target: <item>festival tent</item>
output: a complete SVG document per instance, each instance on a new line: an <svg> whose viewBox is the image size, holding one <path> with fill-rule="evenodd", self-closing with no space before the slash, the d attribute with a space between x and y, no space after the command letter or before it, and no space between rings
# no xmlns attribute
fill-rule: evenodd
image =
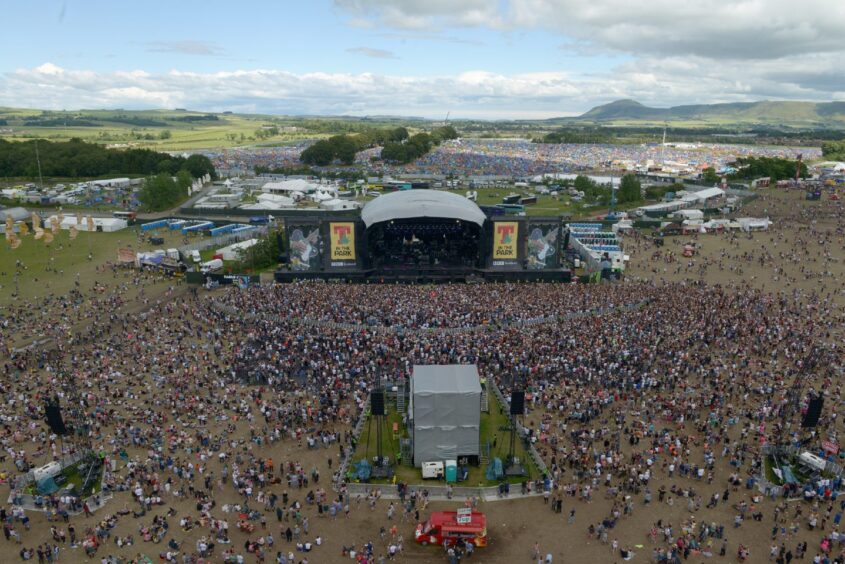
<svg viewBox="0 0 845 564"><path fill-rule="evenodd" d="M94 229L91 231L112 232L118 231L128 227L127 220L119 218L101 217L91 217ZM60 229L68 230L74 227L78 231L88 231L88 224L87 217L82 217L82 221L78 222L77 217L69 215L64 217L60 224ZM46 223L49 224L51 218L48 218Z"/></svg>
<svg viewBox="0 0 845 564"><path fill-rule="evenodd" d="M772 222L767 218L737 218L737 222L742 230L747 232L752 231L764 231L768 229Z"/></svg>
<svg viewBox="0 0 845 564"><path fill-rule="evenodd" d="M269 194L260 194L257 198L259 202L271 202L280 205L287 206L291 207L295 205L295 200L289 196L285 195L267 193Z"/></svg>
<svg viewBox="0 0 845 564"><path fill-rule="evenodd" d="M294 179L275 182L266 182L261 188L261 192L276 194L281 194L297 192L304 193L310 193L322 188L320 185L303 179Z"/></svg>
<svg viewBox="0 0 845 564"><path fill-rule="evenodd" d="M352 209L358 209L362 205L358 202L334 198L332 199L320 202L319 207L326 210L333 211Z"/></svg>
<svg viewBox="0 0 845 564"><path fill-rule="evenodd" d="M221 255L224 261L230 261L239 260L242 252L258 243L258 239L249 239L244 241L232 244L217 250L216 254Z"/></svg>

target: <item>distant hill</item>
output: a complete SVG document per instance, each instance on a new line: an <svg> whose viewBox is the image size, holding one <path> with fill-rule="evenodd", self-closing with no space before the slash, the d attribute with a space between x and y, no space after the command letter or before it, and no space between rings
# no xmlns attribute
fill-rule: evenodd
<svg viewBox="0 0 845 564"><path fill-rule="evenodd" d="M547 121L564 125L575 124L626 125L667 125L697 127L753 126L822 129L845 129L845 102L817 103L813 102L767 101L744 103L734 103L687 105L664 108L648 107L634 100L624 99L595 107L580 116L567 118L557 118Z"/></svg>

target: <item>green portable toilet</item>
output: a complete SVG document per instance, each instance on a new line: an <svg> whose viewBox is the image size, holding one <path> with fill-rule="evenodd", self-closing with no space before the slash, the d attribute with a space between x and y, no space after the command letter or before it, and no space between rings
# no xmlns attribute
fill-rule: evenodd
<svg viewBox="0 0 845 564"><path fill-rule="evenodd" d="M446 482L451 483L457 482L457 460L446 460L445 463L445 478Z"/></svg>

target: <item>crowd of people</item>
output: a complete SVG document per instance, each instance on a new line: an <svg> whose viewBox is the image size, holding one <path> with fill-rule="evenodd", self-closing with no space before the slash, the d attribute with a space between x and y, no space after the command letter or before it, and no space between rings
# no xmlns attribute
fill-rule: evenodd
<svg viewBox="0 0 845 564"><path fill-rule="evenodd" d="M625 165L642 165L667 161L695 167L709 165L719 170L739 157L754 156L776 157L794 159L801 152L805 159L821 158L818 148L747 145L708 144L692 147L663 146L659 144L628 145L592 144L542 144L523 139L473 139L469 138L445 142L414 162L407 165L398 166L372 161L379 158L381 151L379 147L362 151L356 156L356 163L377 172L415 174L453 174L461 176L490 175L522 178L550 172L566 172L616 170ZM246 173L258 166L273 168L295 167L300 165L299 156L308 143L300 143L294 146L267 148L238 148L205 152L218 170L240 171Z"/></svg>
<svg viewBox="0 0 845 564"><path fill-rule="evenodd" d="M758 488L754 480L766 475L766 446L791 443L819 453L822 441L841 435L841 305L829 290L797 284L785 291L759 289L741 281L720 284L645 280L593 285L503 284L420 286L355 285L317 282L196 292L132 272L105 267L95 285L64 296L5 309L0 330L2 385L0 476L16 495L16 480L28 470L79 450L80 442L56 436L44 421L44 400L55 397L88 430L87 437L104 467L103 488L96 501L46 494L40 512L22 510L15 502L0 510L6 538L20 558L47 562L84 555L107 562L187 561L331 562L352 556L367 563L402 557L414 508L397 524L393 502L375 494L366 500L350 494L338 469L354 451L353 429L376 379L408 379L415 364L476 364L482 377L507 395L514 389L528 390L527 435L548 467L545 496L494 503L549 505L545 518L571 539L585 538L619 558L677 562L693 555L718 556L785 561L805 555L842 563L838 479L806 499L800 488L787 499L777 488ZM816 430L801 430L802 409L819 393L826 405ZM559 553L557 537L543 537L541 555ZM726 247L725 266L747 260ZM822 235L814 230L797 231L791 242ZM618 538L634 527L638 540ZM823 235L841 245L842 233Z"/></svg>

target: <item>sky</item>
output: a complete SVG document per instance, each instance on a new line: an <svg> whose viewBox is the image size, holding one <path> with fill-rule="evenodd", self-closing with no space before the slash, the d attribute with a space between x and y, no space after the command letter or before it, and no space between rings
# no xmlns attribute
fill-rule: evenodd
<svg viewBox="0 0 845 564"><path fill-rule="evenodd" d="M301 115L394 115L436 118L527 119L577 115L597 105L628 97L651 106L766 100L845 101L845 2L835 0L463 0L253 0L228 1L0 0L4 22L0 43L0 106L62 110L184 108L195 110Z"/></svg>

